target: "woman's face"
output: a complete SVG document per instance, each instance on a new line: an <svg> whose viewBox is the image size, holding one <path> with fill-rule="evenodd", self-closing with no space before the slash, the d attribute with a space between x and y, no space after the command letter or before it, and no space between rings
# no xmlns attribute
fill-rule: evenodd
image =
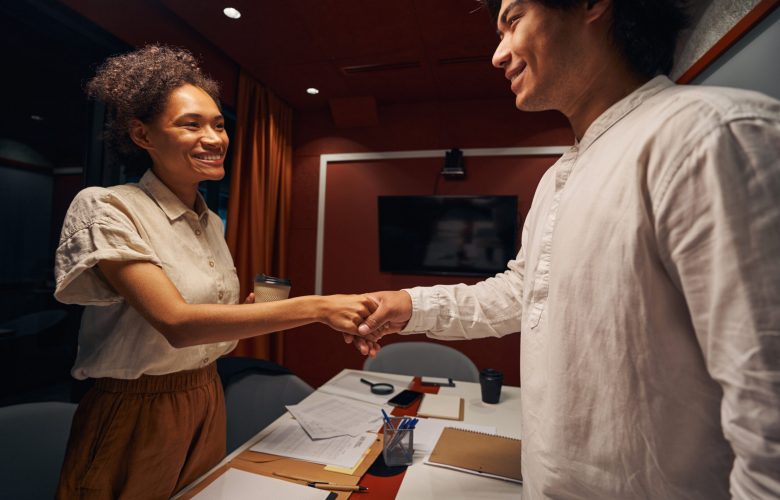
<svg viewBox="0 0 780 500"><path fill-rule="evenodd" d="M145 124L146 134L146 149L152 158L155 171L158 175L178 184L196 184L205 180L221 180L224 176L224 161L229 142L224 123L224 118L212 97L200 88L189 84L186 84L173 90L169 96L163 112L149 124Z"/></svg>

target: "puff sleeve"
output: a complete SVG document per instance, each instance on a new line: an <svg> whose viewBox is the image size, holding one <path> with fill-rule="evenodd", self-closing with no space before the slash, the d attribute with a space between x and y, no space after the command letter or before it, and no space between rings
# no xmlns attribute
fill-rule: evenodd
<svg viewBox="0 0 780 500"><path fill-rule="evenodd" d="M120 302L124 299L109 284L96 265L100 260L123 261L146 261L161 266L161 262L150 245L142 236L142 229L134 222L133 213L121 197L109 189L95 187L82 190L72 202L67 213L55 257L56 299L62 303L88 305L108 305Z"/></svg>

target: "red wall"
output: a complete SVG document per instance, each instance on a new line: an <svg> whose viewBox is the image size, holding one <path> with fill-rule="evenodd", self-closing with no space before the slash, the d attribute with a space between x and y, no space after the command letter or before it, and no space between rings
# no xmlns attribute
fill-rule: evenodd
<svg viewBox="0 0 780 500"><path fill-rule="evenodd" d="M218 48L178 17L165 8L160 2L153 0L136 0L118 3L111 8L107 8L108 3L104 0L59 0L64 4L128 44L138 47L151 43L164 43L187 48L201 60L204 71L220 83L220 97L223 103L235 108L238 76L238 66Z"/></svg>
<svg viewBox="0 0 780 500"><path fill-rule="evenodd" d="M299 112L295 120L295 146L292 219L289 264L294 296L310 294L314 291L319 165L321 154L439 149L566 145L571 143L573 137L567 122L557 113L521 113L514 109L510 98L498 101L402 105L379 108L379 127L340 129L335 127L327 111ZM478 279L455 277L398 275L379 272L376 197L380 195L485 194L513 194L518 196L521 217L527 213L536 186L544 171L556 160L552 157L465 157L467 176L465 180L445 180L439 176L444 159L417 159L370 161L333 164L328 167L326 194L323 293L357 293L380 289L392 289L440 283L474 283ZM284 341L285 365L313 386L318 386L344 368L361 368L364 360L353 347L344 345L341 336L322 325L311 325L286 332ZM519 385L519 335L510 335L500 338L446 343L468 355L479 368L491 367L504 371L507 384ZM423 336L404 337L396 335L384 339L383 343L411 340L434 341Z"/></svg>

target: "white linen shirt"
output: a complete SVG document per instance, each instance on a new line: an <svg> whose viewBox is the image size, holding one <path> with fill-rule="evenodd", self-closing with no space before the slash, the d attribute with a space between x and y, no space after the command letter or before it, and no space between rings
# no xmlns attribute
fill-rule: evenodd
<svg viewBox="0 0 780 500"><path fill-rule="evenodd" d="M424 332L432 338L453 339L500 336L521 330L521 359L524 498L653 499L707 499L734 498L780 498L780 103L754 92L677 85L660 75L608 109L590 126L585 135L546 172L538 187L522 233L522 249L505 272L473 286L459 285L410 288L414 313L404 332Z"/></svg>
<svg viewBox="0 0 780 500"><path fill-rule="evenodd" d="M79 336L78 354L71 374L78 379L107 377L132 380L144 374L159 375L204 367L235 348L236 341L214 343L176 349L109 284L96 265L101 260L150 262L160 267L172 281L187 303L236 304L239 300L239 281L223 235L223 226L219 217L208 209L202 197L198 194L194 211L186 206L149 169L137 184L128 184L106 188L93 187L82 190L72 202L65 219L55 260L56 299L64 303L85 305Z"/></svg>

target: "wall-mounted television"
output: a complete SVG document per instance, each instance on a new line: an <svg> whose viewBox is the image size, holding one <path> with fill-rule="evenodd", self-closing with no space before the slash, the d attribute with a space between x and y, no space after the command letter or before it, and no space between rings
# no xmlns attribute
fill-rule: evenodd
<svg viewBox="0 0 780 500"><path fill-rule="evenodd" d="M517 251L518 213L517 196L378 196L380 271L392 273L479 276L490 276L505 270L507 262L515 257Z"/></svg>

